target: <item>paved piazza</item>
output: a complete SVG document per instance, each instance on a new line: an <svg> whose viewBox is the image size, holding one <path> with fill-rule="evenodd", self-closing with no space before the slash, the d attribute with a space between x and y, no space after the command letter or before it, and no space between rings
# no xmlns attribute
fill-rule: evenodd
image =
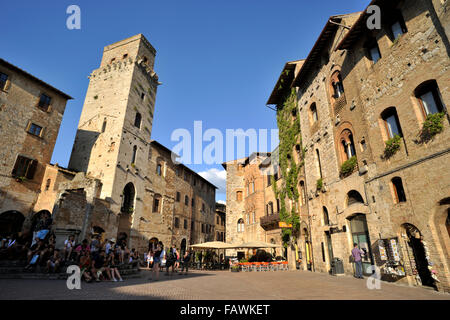
<svg viewBox="0 0 450 320"><path fill-rule="evenodd" d="M233 273L226 271L205 272L194 271L188 276L181 275L166 276L161 272L159 281L155 282L149 281L150 272L144 269L140 274L140 278L129 279L122 283L105 282L88 284L82 281L81 290L68 290L64 280L16 280L10 279L0 280L0 299L90 299L94 300L103 299L151 299L158 300L162 299L205 300L290 300L313 299L321 300L328 299L353 299L396 300L429 299L450 300L450 294L436 292L428 289L405 286L381 282L381 290L369 290L366 286L366 280L360 280L345 276L336 277L325 274L302 271Z"/></svg>

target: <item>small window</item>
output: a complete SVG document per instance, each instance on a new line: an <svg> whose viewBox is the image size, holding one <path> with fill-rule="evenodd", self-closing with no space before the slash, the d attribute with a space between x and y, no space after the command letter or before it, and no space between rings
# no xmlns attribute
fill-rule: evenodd
<svg viewBox="0 0 450 320"><path fill-rule="evenodd" d="M162 166L161 164L157 164L157 166L156 171L157 175L162 176Z"/></svg>
<svg viewBox="0 0 450 320"><path fill-rule="evenodd" d="M439 89L436 80L431 80L421 84L421 85L416 88L415 93L416 98L418 99L425 119L428 115L438 113L444 111L444 107L442 101Z"/></svg>
<svg viewBox="0 0 450 320"><path fill-rule="evenodd" d="M301 206L306 205L306 192L305 183L304 181L300 181L300 192L301 196L300 201L301 199Z"/></svg>
<svg viewBox="0 0 450 320"><path fill-rule="evenodd" d="M38 105L38 107L44 110L44 111L48 111L51 102L51 98L45 94L41 94L40 99Z"/></svg>
<svg viewBox="0 0 450 320"><path fill-rule="evenodd" d="M389 140L397 135L402 136L402 133L400 124L397 113L395 107L391 107L383 111L383 112L381 116L384 122L386 133Z"/></svg>
<svg viewBox="0 0 450 320"><path fill-rule="evenodd" d="M37 166L37 161L32 159L21 156L18 156L13 170L11 174L15 177L23 177L32 180L34 176Z"/></svg>
<svg viewBox="0 0 450 320"><path fill-rule="evenodd" d="M195 201L193 197L191 200L191 205L193 209L195 206Z"/></svg>
<svg viewBox="0 0 450 320"><path fill-rule="evenodd" d="M185 199L185 205L188 205L189 203L189 198L186 194Z"/></svg>
<svg viewBox="0 0 450 320"><path fill-rule="evenodd" d="M140 129L141 125L141 123L142 117L140 113L136 113L135 119L134 126Z"/></svg>
<svg viewBox="0 0 450 320"><path fill-rule="evenodd" d="M202 212L205 212L205 205L206 204L202 203Z"/></svg>
<svg viewBox="0 0 450 320"><path fill-rule="evenodd" d="M237 225L237 232L244 232L244 221L242 218L238 220Z"/></svg>
<svg viewBox="0 0 450 320"><path fill-rule="evenodd" d="M51 179L47 179L45 189L47 192L49 190L51 183Z"/></svg>
<svg viewBox="0 0 450 320"><path fill-rule="evenodd" d="M175 228L179 228L179 218L177 217L175 217Z"/></svg>
<svg viewBox="0 0 450 320"><path fill-rule="evenodd" d="M407 28L403 17L400 11L401 10L390 10L387 14L386 20L387 20L386 24L388 28L389 29L387 33L391 40L391 41L395 41L398 38L403 34L407 33Z"/></svg>
<svg viewBox="0 0 450 320"><path fill-rule="evenodd" d="M402 180L400 177L396 177L392 179L392 183L394 191L395 199L396 203L402 202L406 202L406 197L402 182Z"/></svg>
<svg viewBox="0 0 450 320"><path fill-rule="evenodd" d="M368 57L373 63L374 64L381 58L381 54L376 39L372 38L371 38L366 42L365 47L367 51Z"/></svg>
<svg viewBox="0 0 450 320"><path fill-rule="evenodd" d="M159 213L160 211L160 207L161 197L159 195L155 195L153 203L153 212Z"/></svg>
<svg viewBox="0 0 450 320"><path fill-rule="evenodd" d="M33 123L32 122L29 126L29 127L27 132L36 136L40 137L42 133L42 127L39 126Z"/></svg>
<svg viewBox="0 0 450 320"><path fill-rule="evenodd" d="M333 94L333 98L336 99L340 98L344 93L344 89L341 75L339 71L335 71L331 77L331 86Z"/></svg>
<svg viewBox="0 0 450 320"><path fill-rule="evenodd" d="M137 146L134 146L133 149L132 155L132 159L131 163L134 164L136 163L137 150Z"/></svg>
<svg viewBox="0 0 450 320"><path fill-rule="evenodd" d="M236 194L236 201L242 201L242 191L237 191Z"/></svg>
<svg viewBox="0 0 450 320"><path fill-rule="evenodd" d="M181 196L180 192L177 192L176 195L176 202L180 202Z"/></svg>
<svg viewBox="0 0 450 320"><path fill-rule="evenodd" d="M326 226L330 225L328 211L326 207L323 207L323 215L324 225Z"/></svg>
<svg viewBox="0 0 450 320"><path fill-rule="evenodd" d="M252 181L251 186L252 188L251 189L253 194L255 191L255 183L256 182Z"/></svg>
<svg viewBox="0 0 450 320"><path fill-rule="evenodd" d="M128 56L128 54L124 54L123 57L123 59L126 59Z"/></svg>
<svg viewBox="0 0 450 320"><path fill-rule="evenodd" d="M105 119L104 122L103 121L101 132L104 133L106 129L107 122Z"/></svg>
<svg viewBox="0 0 450 320"><path fill-rule="evenodd" d="M145 98L145 93L141 93L141 100L144 100Z"/></svg>
<svg viewBox="0 0 450 320"><path fill-rule="evenodd" d="M313 103L310 107L310 114L311 120L311 124L315 124L318 120L318 117L316 103Z"/></svg>
<svg viewBox="0 0 450 320"><path fill-rule="evenodd" d="M114 61L117 59L113 58L110 60L110 63L116 62Z"/></svg>
<svg viewBox="0 0 450 320"><path fill-rule="evenodd" d="M184 218L183 228L186 229L188 228L188 221L185 219Z"/></svg>
<svg viewBox="0 0 450 320"><path fill-rule="evenodd" d="M194 227L195 225L194 221L191 221L191 231L194 231Z"/></svg>
<svg viewBox="0 0 450 320"><path fill-rule="evenodd" d="M6 84L8 79L8 75L5 74L0 72L0 90L5 90L6 88Z"/></svg>
<svg viewBox="0 0 450 320"><path fill-rule="evenodd" d="M254 225L256 222L256 216L255 212L252 212L252 221Z"/></svg>

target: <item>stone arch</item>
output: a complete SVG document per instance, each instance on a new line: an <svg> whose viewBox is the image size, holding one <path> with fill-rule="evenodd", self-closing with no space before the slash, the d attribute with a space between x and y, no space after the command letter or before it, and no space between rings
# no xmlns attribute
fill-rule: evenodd
<svg viewBox="0 0 450 320"><path fill-rule="evenodd" d="M365 204L364 203L364 200L362 196L358 191L354 190L351 190L347 193L345 206L346 208L354 204L361 203Z"/></svg>
<svg viewBox="0 0 450 320"><path fill-rule="evenodd" d="M19 211L11 210L12 211L7 211L0 214L0 236L5 236L20 232L22 229L23 224L25 220L25 216L20 212Z"/></svg>
<svg viewBox="0 0 450 320"><path fill-rule="evenodd" d="M126 213L132 213L134 210L134 205L136 193L134 185L132 182L128 182L130 183L126 184L123 190L122 197L122 201L121 212Z"/></svg>

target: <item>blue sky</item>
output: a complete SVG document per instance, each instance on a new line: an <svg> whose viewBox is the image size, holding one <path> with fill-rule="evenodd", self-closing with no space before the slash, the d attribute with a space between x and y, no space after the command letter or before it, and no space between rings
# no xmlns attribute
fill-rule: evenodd
<svg viewBox="0 0 450 320"><path fill-rule="evenodd" d="M276 129L275 112L264 106L285 62L305 58L314 44L329 16L364 10L369 1L359 0L332 1L280 0L238 0L218 1L214 0L128 1L85 0L29 1L16 0L3 3L1 7L0 27L2 35L1 57L74 97L74 100L68 102L51 162L67 166L88 84L87 75L99 66L104 46L142 32L157 50L155 69L162 84L158 89L152 134L152 138L171 148L177 143L170 141L171 132L179 127L193 130L194 121L203 120L203 129L216 128L225 133L225 129ZM200 172L221 188L217 196L217 200L225 200L224 187L224 174L220 165L189 165L195 171ZM67 30L66 25L66 9L71 3L81 7L81 30Z"/></svg>

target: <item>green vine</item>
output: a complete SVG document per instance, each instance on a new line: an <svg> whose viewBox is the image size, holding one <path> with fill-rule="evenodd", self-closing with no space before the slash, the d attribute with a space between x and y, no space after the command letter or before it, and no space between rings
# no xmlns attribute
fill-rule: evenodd
<svg viewBox="0 0 450 320"><path fill-rule="evenodd" d="M401 137L400 136L396 134L394 137L386 141L385 144L386 146L384 152L384 158L387 158L385 159L392 157L400 148Z"/></svg>
<svg viewBox="0 0 450 320"><path fill-rule="evenodd" d="M355 155L348 160L341 164L341 173L343 177L347 176L353 172L356 166L357 162Z"/></svg>
<svg viewBox="0 0 450 320"><path fill-rule="evenodd" d="M438 113L432 114L429 114L423 124L422 129L420 133L421 142L427 142L431 140L434 136L443 131L444 127L443 123L444 115L446 115L442 112Z"/></svg>
<svg viewBox="0 0 450 320"><path fill-rule="evenodd" d="M297 109L297 95L294 88L286 96L282 105L277 108L277 123L279 131L279 165L281 169L281 174L283 178L280 190L273 176L272 178L272 185L275 196L280 202L280 220L292 225L292 228L282 228L282 234L283 244L286 248L292 236L294 242L300 227L300 222L299 213L295 210L298 206L299 193L298 191L299 177L300 170L304 163L304 150L301 146L300 127L300 118L292 116L292 111ZM294 160L294 150L298 149L297 144L300 144L301 156L302 161L297 165ZM286 199L292 200L294 204L289 212L285 204Z"/></svg>

